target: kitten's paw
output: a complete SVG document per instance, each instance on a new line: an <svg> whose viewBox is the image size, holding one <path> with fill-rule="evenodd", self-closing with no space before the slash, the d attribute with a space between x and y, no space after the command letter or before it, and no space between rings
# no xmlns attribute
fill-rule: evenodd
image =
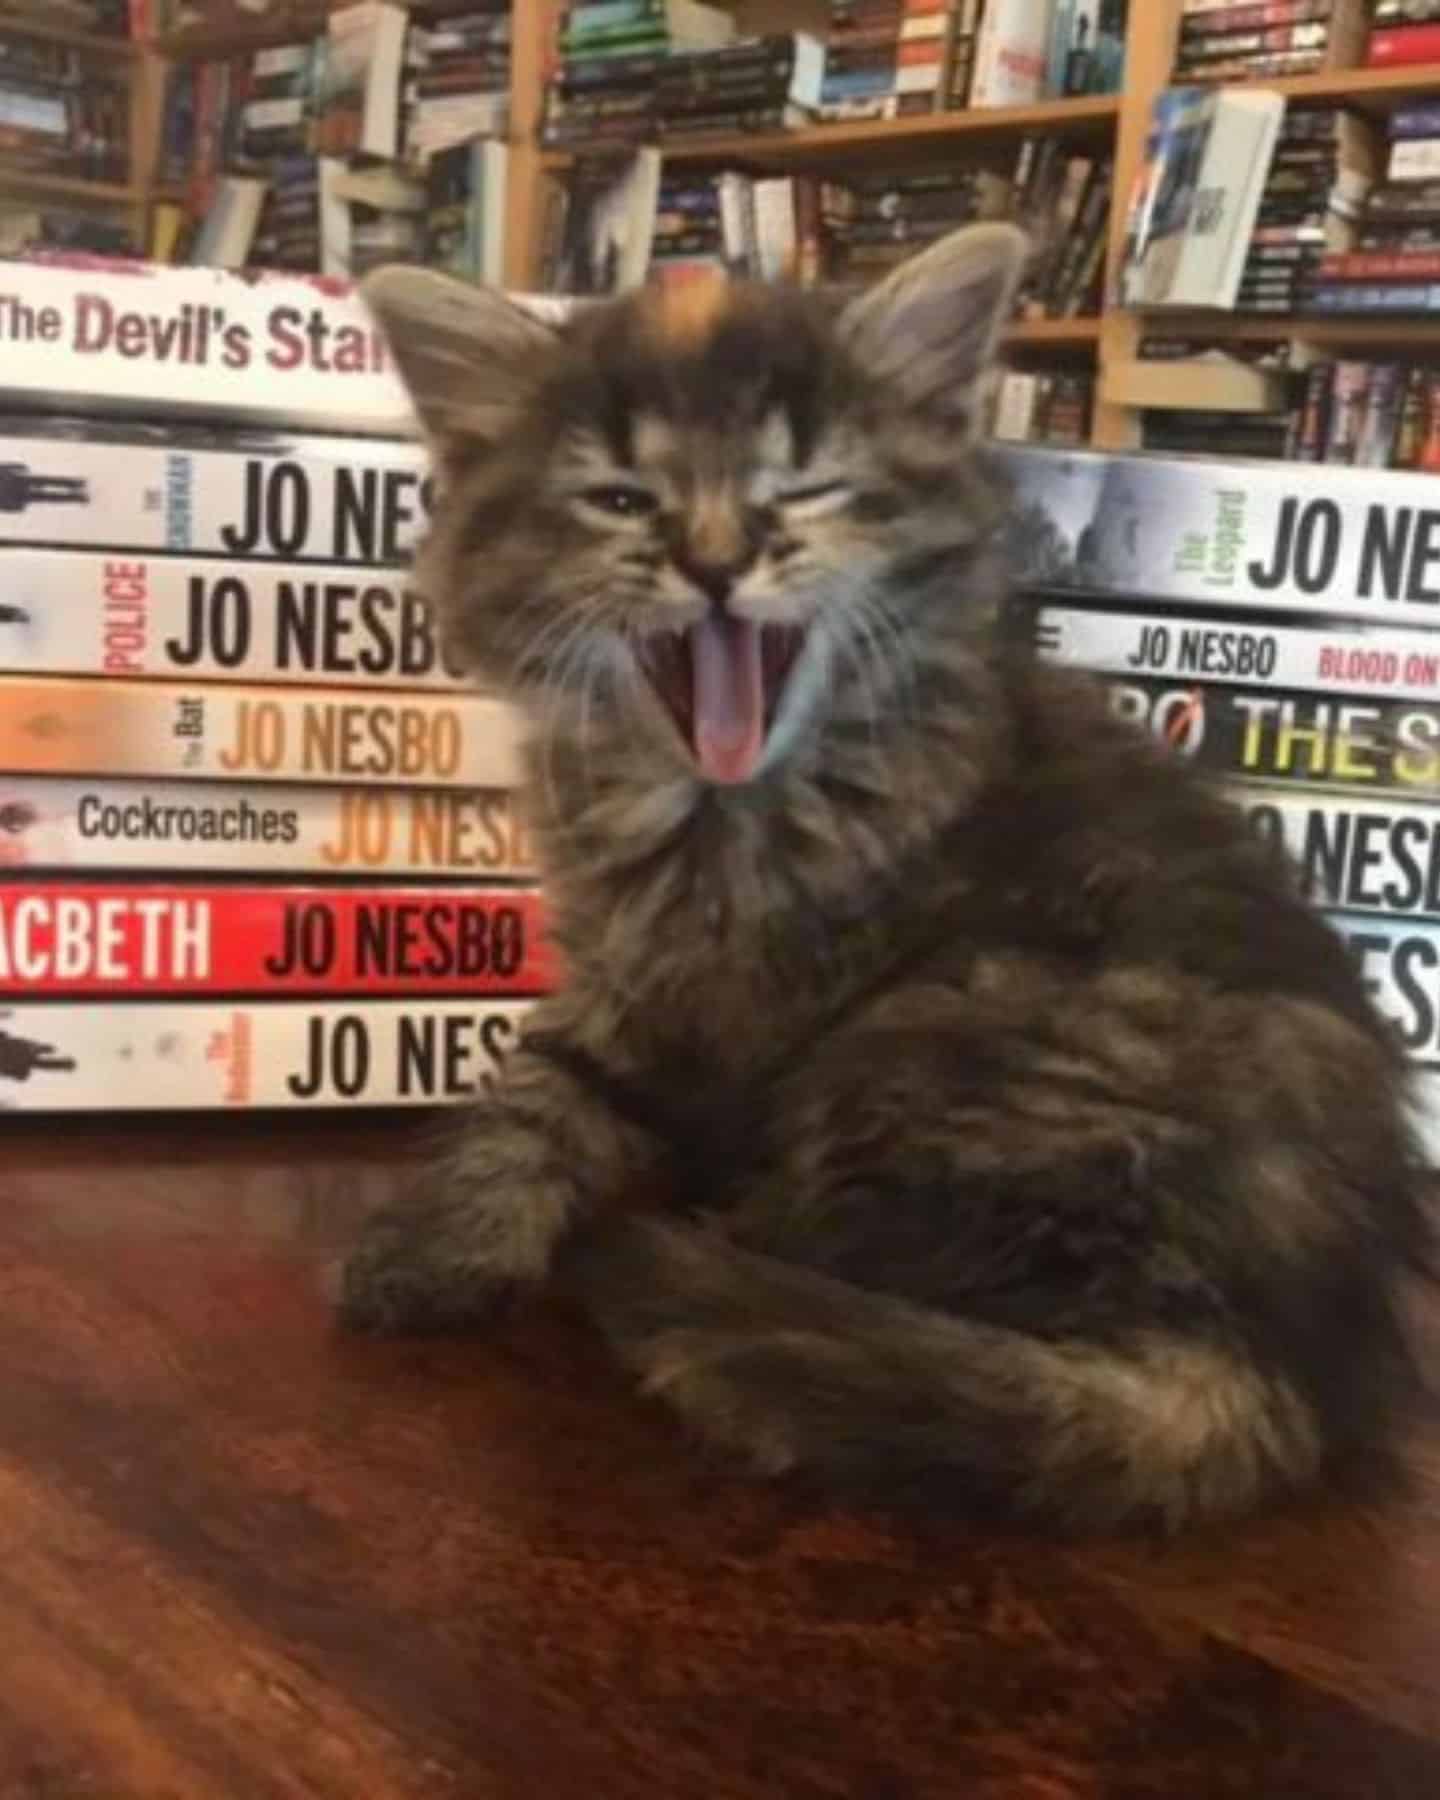
<svg viewBox="0 0 1440 1800"><path fill-rule="evenodd" d="M376 1335L446 1332L480 1327L503 1315L543 1280L559 1228L556 1197L542 1189L530 1195L480 1194L456 1198L452 1193L384 1208L368 1221L354 1250L329 1276L331 1299L344 1329Z"/></svg>

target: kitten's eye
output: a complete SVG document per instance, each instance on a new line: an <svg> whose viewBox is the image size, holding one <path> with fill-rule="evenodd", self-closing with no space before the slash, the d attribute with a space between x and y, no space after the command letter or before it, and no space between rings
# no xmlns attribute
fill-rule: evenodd
<svg viewBox="0 0 1440 1800"><path fill-rule="evenodd" d="M792 508L804 508L814 512L834 510L849 499L852 490L847 482L838 479L780 492L776 497L781 505Z"/></svg>
<svg viewBox="0 0 1440 1800"><path fill-rule="evenodd" d="M641 487L622 484L604 484L585 489L581 496L587 504L614 516L640 516L657 510L658 502L651 492Z"/></svg>

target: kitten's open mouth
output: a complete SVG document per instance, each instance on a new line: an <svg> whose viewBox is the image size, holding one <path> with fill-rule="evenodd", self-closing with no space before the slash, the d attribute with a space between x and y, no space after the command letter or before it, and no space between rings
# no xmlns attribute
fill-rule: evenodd
<svg viewBox="0 0 1440 1800"><path fill-rule="evenodd" d="M646 642L641 663L705 776L720 783L747 781L758 764L787 679L805 639L803 628L763 624L713 613L681 635L661 633Z"/></svg>

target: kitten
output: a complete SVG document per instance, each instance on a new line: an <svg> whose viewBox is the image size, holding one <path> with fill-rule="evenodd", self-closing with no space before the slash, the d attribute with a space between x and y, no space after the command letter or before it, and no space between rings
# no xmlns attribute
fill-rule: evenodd
<svg viewBox="0 0 1440 1800"><path fill-rule="evenodd" d="M1016 230L988 225L953 234L853 301L740 285L624 296L557 327L437 274L387 268L367 285L442 464L444 493L420 571L455 647L528 721L529 800L568 985L537 1009L505 1073L418 1195L373 1219L342 1275L341 1317L358 1330L443 1329L475 1322L552 1274L587 1307L623 1361L699 1434L755 1469L869 1484L942 1476L983 1502L1070 1527L1183 1524L1237 1514L1391 1438L1414 1381L1398 1300L1428 1251L1419 1160L1404 1113L1404 1066L1337 937L1292 894L1288 876L1188 770L1109 717L1090 683L1007 648L1002 631L1004 496L972 448L978 401L1025 256ZM658 1167L669 1175L670 1211L626 1207Z"/></svg>

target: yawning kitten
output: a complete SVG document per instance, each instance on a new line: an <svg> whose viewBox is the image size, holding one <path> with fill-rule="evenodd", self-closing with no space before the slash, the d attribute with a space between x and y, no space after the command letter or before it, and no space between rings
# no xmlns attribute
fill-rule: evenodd
<svg viewBox="0 0 1440 1800"><path fill-rule="evenodd" d="M1106 713L1089 685L1005 648L999 628L1004 500L971 448L979 394L1023 261L1020 235L999 225L950 236L856 301L735 285L643 293L590 309L561 329L439 275L387 268L367 285L443 466L445 493L420 573L460 654L529 721L529 797L568 985L537 1011L497 1093L464 1120L449 1158L414 1199L375 1218L344 1273L342 1316L359 1329L463 1326L554 1273L589 1309L623 1360L703 1437L766 1473L796 1469L865 1484L942 1474L982 1499L1071 1525L1178 1524L1238 1512L1388 1438L1413 1376L1396 1300L1426 1248L1418 1160L1403 1113L1403 1067L1342 947L1219 799ZM627 1211L659 1164L669 1177L670 1213Z"/></svg>

